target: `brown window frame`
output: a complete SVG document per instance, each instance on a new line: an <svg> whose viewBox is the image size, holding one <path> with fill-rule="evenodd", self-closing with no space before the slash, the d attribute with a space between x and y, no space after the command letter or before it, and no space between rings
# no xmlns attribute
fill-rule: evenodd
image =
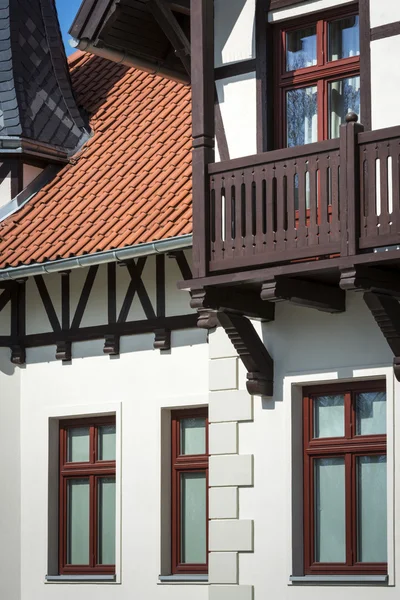
<svg viewBox="0 0 400 600"><path fill-rule="evenodd" d="M317 142L329 139L329 110L328 83L342 78L360 76L360 55L334 61L328 61L328 22L350 16L359 16L358 3L347 6L338 7L332 10L321 13L314 13L276 26L274 39L275 47L275 56L277 56L275 83L276 93L275 99L278 117L275 121L275 132L276 148L282 148L287 147L286 138L286 92L292 89L296 89L313 85L317 85L317 121L318 133ZM317 65L288 72L286 70L286 33L300 28L316 25L317 41Z"/></svg>
<svg viewBox="0 0 400 600"><path fill-rule="evenodd" d="M387 454L386 434L378 435L355 435L356 415L354 401L355 394L361 392L386 391L385 381L380 380L343 384L314 386L303 389L303 445L304 453L303 457L304 527L304 575L328 574L387 574L387 563L356 563L357 549L356 476L355 461L358 456ZM345 462L346 542L346 564L332 563L317 563L313 562L314 552L314 485L313 462L316 458L337 457L344 457ZM344 437L332 438L313 438L313 397L327 394L344 394L345 426Z"/></svg>
<svg viewBox="0 0 400 600"><path fill-rule="evenodd" d="M60 575L74 574L78 575L93 574L115 574L115 565L97 565L97 524L98 520L97 507L97 480L101 477L116 477L116 461L98 460L98 426L115 425L116 421L115 416L105 416L107 417L83 418L60 421L59 430L59 541L59 571ZM73 565L67 563L67 483L69 479L73 479L79 477L89 477L90 494L89 559L89 565ZM89 449L89 462L67 462L67 448L68 430L75 427L89 427L90 444Z"/></svg>
<svg viewBox="0 0 400 600"><path fill-rule="evenodd" d="M171 487L172 492L171 497L172 516L171 521L171 570L172 574L208 574L208 525L206 528L206 564L196 564L182 563L180 560L181 552L180 517L181 510L180 479L180 474L188 472L205 472L206 476L206 488L207 492L206 503L206 524L208 524L208 469L209 457L208 434L208 408L198 408L194 409L185 409L172 411L171 416L171 474L172 476ZM180 420L193 417L204 417L206 421L206 450L205 454L193 455L180 455Z"/></svg>

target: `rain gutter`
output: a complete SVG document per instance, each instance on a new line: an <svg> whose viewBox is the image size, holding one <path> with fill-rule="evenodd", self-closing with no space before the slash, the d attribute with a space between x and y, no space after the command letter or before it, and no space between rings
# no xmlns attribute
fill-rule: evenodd
<svg viewBox="0 0 400 600"><path fill-rule="evenodd" d="M69 43L72 48L81 50L101 57L109 60L115 63L137 68L153 75L163 76L187 85L190 83L189 76L169 68L165 67L159 63L149 61L132 55L127 53L104 46L97 46L87 39L84 38L80 40L70 39Z"/></svg>
<svg viewBox="0 0 400 600"><path fill-rule="evenodd" d="M147 256L166 253L191 248L193 239L191 234L152 242L139 244L121 249L112 250L63 259L51 261L41 264L36 263L31 265L25 265L17 267L11 267L0 270L0 281L20 279L21 278L52 273L79 268L86 268L94 265L98 265L116 262L123 262L143 256Z"/></svg>

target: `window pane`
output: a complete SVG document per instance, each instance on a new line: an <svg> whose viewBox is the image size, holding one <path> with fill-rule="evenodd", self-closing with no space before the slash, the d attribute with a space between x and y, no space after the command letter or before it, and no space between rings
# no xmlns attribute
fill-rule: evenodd
<svg viewBox="0 0 400 600"><path fill-rule="evenodd" d="M67 563L74 565L85 565L89 564L89 503L90 491L88 478L72 479L67 481Z"/></svg>
<svg viewBox="0 0 400 600"><path fill-rule="evenodd" d="M312 66L317 64L317 49L316 26L309 27L289 32L286 35L286 70L291 71Z"/></svg>
<svg viewBox="0 0 400 600"><path fill-rule="evenodd" d="M115 564L115 535L116 531L115 516L116 503L115 482L115 478L102 478L98 480L98 564L102 564L111 565Z"/></svg>
<svg viewBox="0 0 400 600"><path fill-rule="evenodd" d="M102 426L98 427L98 454L99 460L116 460L116 429L115 425L109 425L107 426Z"/></svg>
<svg viewBox="0 0 400 600"><path fill-rule="evenodd" d="M336 20L329 23L329 61L333 61L346 58L360 55L359 40L359 16L350 16L348 17Z"/></svg>
<svg viewBox="0 0 400 600"><path fill-rule="evenodd" d="M206 454L206 419L202 417L197 418L185 418L180 421L180 453L183 455L189 455Z"/></svg>
<svg viewBox="0 0 400 600"><path fill-rule="evenodd" d="M387 562L387 509L386 500L387 496L386 483L386 456L365 456L357 458L358 494L358 547L357 558L359 562Z"/></svg>
<svg viewBox="0 0 400 600"><path fill-rule="evenodd" d="M89 460L90 437L89 436L89 427L69 428L68 430L67 447L67 458L68 462L88 462Z"/></svg>
<svg viewBox="0 0 400 600"><path fill-rule="evenodd" d="M286 95L287 135L287 146L290 147L316 142L318 138L317 123L317 86L295 89L288 91Z"/></svg>
<svg viewBox="0 0 400 600"><path fill-rule="evenodd" d="M356 394L356 435L386 434L386 392L365 392L363 393Z"/></svg>
<svg viewBox="0 0 400 600"><path fill-rule="evenodd" d="M313 421L314 427L313 436L314 438L337 437L344 437L344 395L331 395L329 396L321 396L313 400Z"/></svg>
<svg viewBox="0 0 400 600"><path fill-rule="evenodd" d="M315 525L315 561L325 563L343 563L346 559L345 534L345 467L344 458L332 458L330 459L315 459L314 463L315 493L314 503Z"/></svg>
<svg viewBox="0 0 400 600"><path fill-rule="evenodd" d="M340 129L340 125L345 122L346 115L350 112L354 112L360 117L360 77L356 76L329 83L328 89L329 99L330 125L330 137L335 138L339 137Z"/></svg>
<svg viewBox="0 0 400 600"><path fill-rule="evenodd" d="M206 476L204 472L199 473L181 473L181 562L192 564L206 564Z"/></svg>

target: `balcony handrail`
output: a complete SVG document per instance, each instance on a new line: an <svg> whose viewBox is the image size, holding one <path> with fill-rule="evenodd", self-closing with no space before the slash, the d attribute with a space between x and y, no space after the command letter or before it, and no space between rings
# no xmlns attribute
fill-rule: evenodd
<svg viewBox="0 0 400 600"><path fill-rule="evenodd" d="M358 134L358 144L364 144L374 142L384 141L400 137L400 125L391 127L362 132Z"/></svg>
<svg viewBox="0 0 400 600"><path fill-rule="evenodd" d="M339 149L340 142L340 138L332 139L294 147L280 149L254 155L247 156L216 163L212 163L208 165L208 174L210 175L223 173L225 171L232 171L238 169L272 163L288 159L300 158L324 152L334 151Z"/></svg>

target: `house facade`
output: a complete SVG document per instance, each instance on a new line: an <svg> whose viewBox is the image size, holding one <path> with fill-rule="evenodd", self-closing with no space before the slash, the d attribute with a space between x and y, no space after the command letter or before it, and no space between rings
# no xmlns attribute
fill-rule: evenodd
<svg viewBox="0 0 400 600"><path fill-rule="evenodd" d="M67 97L75 144L46 139L54 154L43 156L38 176L5 199L0 230L0 351L0 447L7 458L0 500L0 593L13 600L99 596L213 600L258 600L263 597L385 598L397 595L400 547L396 530L399 513L399 412L400 317L398 276L400 203L399 164L400 119L396 99L400 78L392 65L400 47L400 10L395 0L307 0L84 1L70 30L82 51L70 60L71 85L62 60L46 63L59 88L41 86L59 99L50 109ZM42 16L40 47L55 46L56 16L51 2L36 0ZM30 142L16 144L12 133L5 132L25 161L39 136L34 126L24 135ZM7 159L16 160L9 140Z"/></svg>

